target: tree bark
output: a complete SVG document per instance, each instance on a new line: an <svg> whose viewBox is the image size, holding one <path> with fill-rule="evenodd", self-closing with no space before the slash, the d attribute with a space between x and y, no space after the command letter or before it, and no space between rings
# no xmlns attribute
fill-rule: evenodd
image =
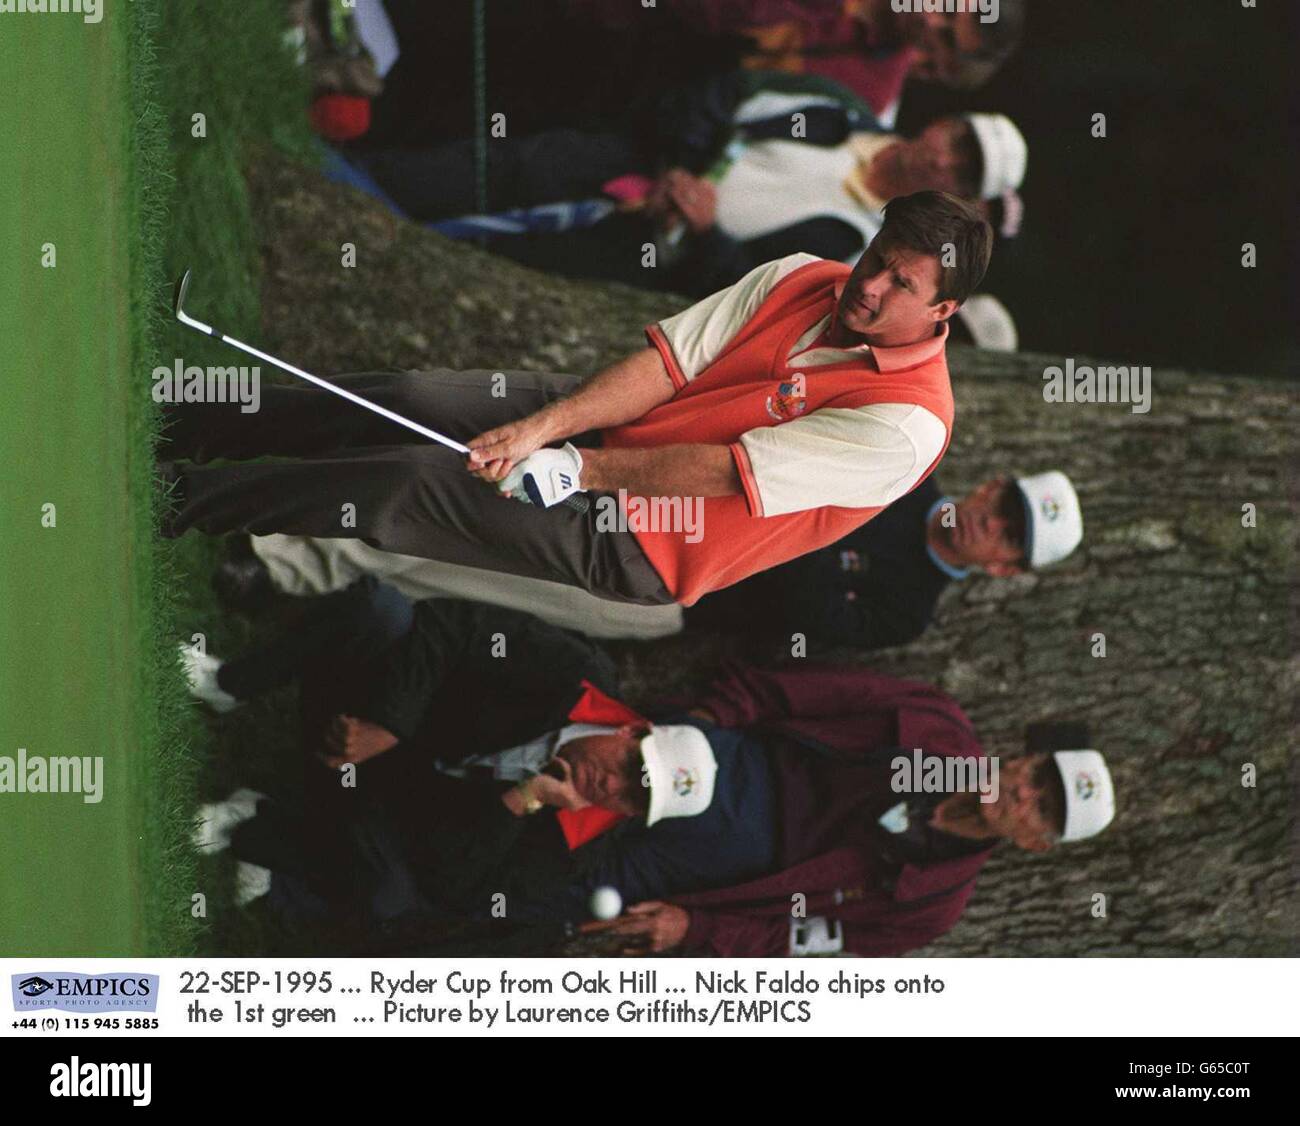
<svg viewBox="0 0 1300 1126"><path fill-rule="evenodd" d="M1003 355L953 347L949 354L958 409L955 436L938 477L955 496L992 474L1064 469L1076 483L1084 510L1085 544L1064 564L1007 581L972 579L949 590L932 629L914 645L870 656L841 653L836 658L939 684L969 711L989 753L1017 754L1030 721L1085 720L1114 773L1120 810L1110 829L1095 839L1034 856L1003 845L984 871L963 921L924 955L1277 955L1297 953L1296 773L1289 746L1295 732L1296 392L1279 381L1156 370L1149 414L1134 414L1127 405L1045 403L1042 371L1065 356ZM643 344L643 326L688 304L672 295L566 282L535 273L400 222L374 202L271 158L253 171L255 213L264 241L263 335L271 349L318 373L387 368L500 367L589 373ZM691 691L727 656L753 657L727 638L695 636L617 649L633 703ZM345 241L357 247L356 268L339 266ZM1243 524L1245 505L1254 505L1254 527Z"/></svg>

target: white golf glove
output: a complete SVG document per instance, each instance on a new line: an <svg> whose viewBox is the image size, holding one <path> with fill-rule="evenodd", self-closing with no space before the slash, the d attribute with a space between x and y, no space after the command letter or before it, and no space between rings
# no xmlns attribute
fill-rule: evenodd
<svg viewBox="0 0 1300 1126"><path fill-rule="evenodd" d="M500 492L545 508L562 502L574 493L583 491L580 481L583 460L579 451L569 442L559 449L543 448L530 455L517 464L497 486Z"/></svg>

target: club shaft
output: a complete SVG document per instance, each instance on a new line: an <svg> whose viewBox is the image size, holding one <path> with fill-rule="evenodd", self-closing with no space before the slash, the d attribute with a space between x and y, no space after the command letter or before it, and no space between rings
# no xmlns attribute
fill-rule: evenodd
<svg viewBox="0 0 1300 1126"><path fill-rule="evenodd" d="M179 310L177 316L181 322L226 344L258 358L289 373L348 400L420 435L465 455L469 453L469 447L382 406L227 335Z"/></svg>
<svg viewBox="0 0 1300 1126"><path fill-rule="evenodd" d="M200 332L268 363L334 394L338 395L411 431L464 455L470 454L469 447L369 400L229 336L185 313L181 307L185 288L183 283L174 313L178 321ZM574 495L565 499L564 505L584 515L591 508L587 496Z"/></svg>

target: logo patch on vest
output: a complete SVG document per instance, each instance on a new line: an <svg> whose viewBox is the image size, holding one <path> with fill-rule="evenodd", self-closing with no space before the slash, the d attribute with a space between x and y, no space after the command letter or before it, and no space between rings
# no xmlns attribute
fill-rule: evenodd
<svg viewBox="0 0 1300 1126"><path fill-rule="evenodd" d="M806 398L801 386L793 382L784 382L779 384L776 393L767 397L766 404L767 413L778 422L788 421L802 414L806 408Z"/></svg>

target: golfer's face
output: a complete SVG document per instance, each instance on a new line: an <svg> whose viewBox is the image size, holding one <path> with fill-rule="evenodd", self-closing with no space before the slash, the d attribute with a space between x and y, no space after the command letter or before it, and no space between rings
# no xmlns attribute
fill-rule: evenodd
<svg viewBox="0 0 1300 1126"><path fill-rule="evenodd" d="M1036 851L1048 847L1053 836L1060 828L1064 812L1054 804L1054 794L1041 781L1047 773L1047 754L1038 754L1000 762L998 796L996 802L979 804L979 808L986 823L997 835L1013 841L1020 847Z"/></svg>
<svg viewBox="0 0 1300 1126"><path fill-rule="evenodd" d="M916 342L931 334L940 316L932 302L941 279L938 259L911 250L885 246L878 237L864 253L842 291L838 309L839 320L844 327L873 343L900 344Z"/></svg>
<svg viewBox="0 0 1300 1126"><path fill-rule="evenodd" d="M1025 529L1024 508L1019 489L1010 478L999 478L985 482L956 505L953 527L941 528L946 534L948 547L967 565L985 567L991 564L1017 564L1023 558Z"/></svg>
<svg viewBox="0 0 1300 1126"><path fill-rule="evenodd" d="M629 816L637 814L645 807L642 779L640 745L644 732L637 729L626 728L614 733L588 736L567 743L558 753L568 761L572 769L574 787L584 799L594 805Z"/></svg>

